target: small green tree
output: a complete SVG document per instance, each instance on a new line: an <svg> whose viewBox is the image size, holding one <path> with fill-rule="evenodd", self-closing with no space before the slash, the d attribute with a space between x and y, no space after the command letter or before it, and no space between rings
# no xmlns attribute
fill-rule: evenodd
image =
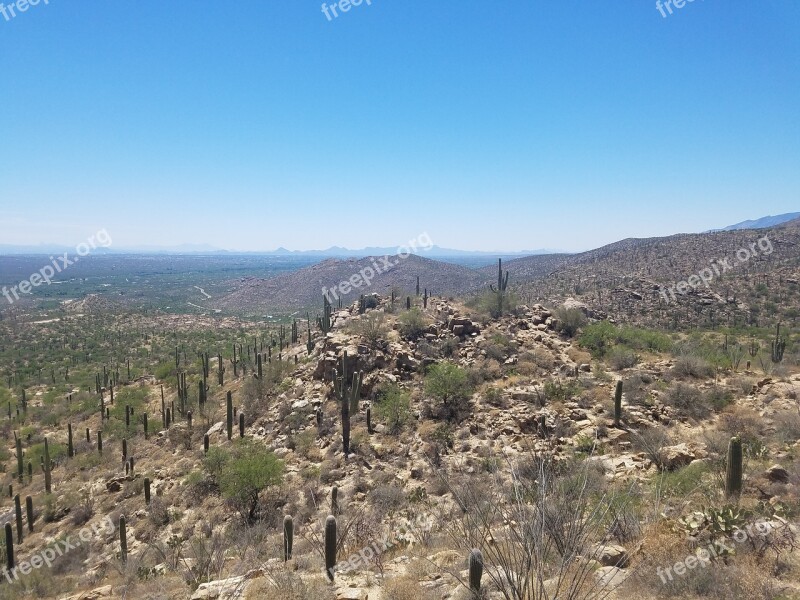
<svg viewBox="0 0 800 600"><path fill-rule="evenodd" d="M218 485L223 497L235 507L247 521L252 521L256 516L259 505L259 494L267 487L281 483L284 465L273 453L261 444L249 438L242 438L233 443L231 449L215 447L210 448L204 460L205 467Z"/></svg>
<svg viewBox="0 0 800 600"><path fill-rule="evenodd" d="M455 364L447 362L442 362L431 366L425 378L425 392L442 403L445 414L448 418L454 415L457 411L459 403L465 401L471 396L472 388L467 372Z"/></svg>
<svg viewBox="0 0 800 600"><path fill-rule="evenodd" d="M375 409L378 417L385 422L388 433L395 435L399 434L407 422L410 412L410 394L395 384L391 384L383 388L380 393Z"/></svg>

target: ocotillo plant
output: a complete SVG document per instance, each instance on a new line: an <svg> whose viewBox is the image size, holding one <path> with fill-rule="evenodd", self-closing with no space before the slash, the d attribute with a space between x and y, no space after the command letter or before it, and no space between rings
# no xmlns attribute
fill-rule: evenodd
<svg viewBox="0 0 800 600"><path fill-rule="evenodd" d="M780 336L780 323L777 324L775 339L771 343L771 359L773 363L779 363L783 360L786 343L785 339Z"/></svg>
<svg viewBox="0 0 800 600"><path fill-rule="evenodd" d="M284 538L284 562L291 560L292 556L293 540L294 527L293 526L293 518L289 515L284 516L284 526L283 530Z"/></svg>
<svg viewBox="0 0 800 600"><path fill-rule="evenodd" d="M621 419L622 411L622 401L623 383L621 379L617 381L616 386L614 400L614 426L619 427Z"/></svg>
<svg viewBox="0 0 800 600"><path fill-rule="evenodd" d="M743 460L742 443L740 438L736 437L732 437L729 443L727 459L726 482L725 492L727 498L738 497L741 493L742 487L743 471L742 464Z"/></svg>
<svg viewBox="0 0 800 600"><path fill-rule="evenodd" d="M127 556L128 552L127 543L126 520L123 514L119 519L119 527L120 549L120 555L122 563L125 564L127 563Z"/></svg>
<svg viewBox="0 0 800 600"><path fill-rule="evenodd" d="M477 549L473 549L470 553L469 558L469 581L470 589L478 598L480 592L481 580L483 572L484 563L481 551Z"/></svg>
<svg viewBox="0 0 800 600"><path fill-rule="evenodd" d="M507 270L504 275L502 268L502 259L498 259L498 279L497 288L490 284L490 289L497 297L497 308L498 316L502 316L504 300L506 295L509 274Z"/></svg>
<svg viewBox="0 0 800 600"><path fill-rule="evenodd" d="M336 519L333 515L329 515L326 520L324 537L325 557L325 565L328 578L332 581L334 580L334 569L336 564L337 542L337 523ZM7 525L7 540L8 538L8 531L9 525Z"/></svg>
<svg viewBox="0 0 800 600"><path fill-rule="evenodd" d="M43 468L45 477L45 490L47 494L51 494L51 464L49 450L49 443L47 438L45 436L44 443L44 464Z"/></svg>

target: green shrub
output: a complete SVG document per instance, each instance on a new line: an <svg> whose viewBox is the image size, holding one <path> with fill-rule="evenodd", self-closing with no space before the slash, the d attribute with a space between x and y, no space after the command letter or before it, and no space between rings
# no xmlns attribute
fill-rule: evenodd
<svg viewBox="0 0 800 600"><path fill-rule="evenodd" d="M587 324L588 320L583 311L577 308L569 308L559 307L554 313L559 322L559 331L572 338L577 332Z"/></svg>
<svg viewBox="0 0 800 600"><path fill-rule="evenodd" d="M381 389L375 408L376 416L384 422L387 428L387 432L393 435L399 434L405 426L410 414L410 395L396 384L392 384Z"/></svg>
<svg viewBox="0 0 800 600"><path fill-rule="evenodd" d="M398 319L400 333L405 338L413 340L417 339L423 335L428 325L427 319L416 306L410 310L403 312Z"/></svg>
<svg viewBox="0 0 800 600"><path fill-rule="evenodd" d="M469 375L464 369L452 363L442 362L432 365L429 369L424 381L425 392L442 403L444 409L451 417L458 408L456 405L468 399L472 392L472 387L469 381Z"/></svg>

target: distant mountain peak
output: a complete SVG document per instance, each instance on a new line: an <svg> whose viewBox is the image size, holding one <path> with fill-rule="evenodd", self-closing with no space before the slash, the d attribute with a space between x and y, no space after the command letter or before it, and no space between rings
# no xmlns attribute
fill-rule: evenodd
<svg viewBox="0 0 800 600"><path fill-rule="evenodd" d="M773 216L771 215L752 220L748 220L732 225L727 226L720 229L711 230L711 232L740 230L749 229L759 229L772 227L800 218L800 212L792 212Z"/></svg>

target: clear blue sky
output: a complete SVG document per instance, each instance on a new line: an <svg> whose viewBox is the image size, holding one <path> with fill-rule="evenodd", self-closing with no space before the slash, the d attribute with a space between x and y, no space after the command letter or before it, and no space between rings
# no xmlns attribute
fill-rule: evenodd
<svg viewBox="0 0 800 600"><path fill-rule="evenodd" d="M800 210L800 4L794 0L694 0L664 19L652 1L520 0L373 0L328 21L317 0L211 2L195 0L44 0L0 25L0 244L78 243L105 226L117 246L204 243L231 249L310 248L400 244L426 231L439 246L486 250L547 248L586 249L621 239L702 230L756 217Z"/></svg>

